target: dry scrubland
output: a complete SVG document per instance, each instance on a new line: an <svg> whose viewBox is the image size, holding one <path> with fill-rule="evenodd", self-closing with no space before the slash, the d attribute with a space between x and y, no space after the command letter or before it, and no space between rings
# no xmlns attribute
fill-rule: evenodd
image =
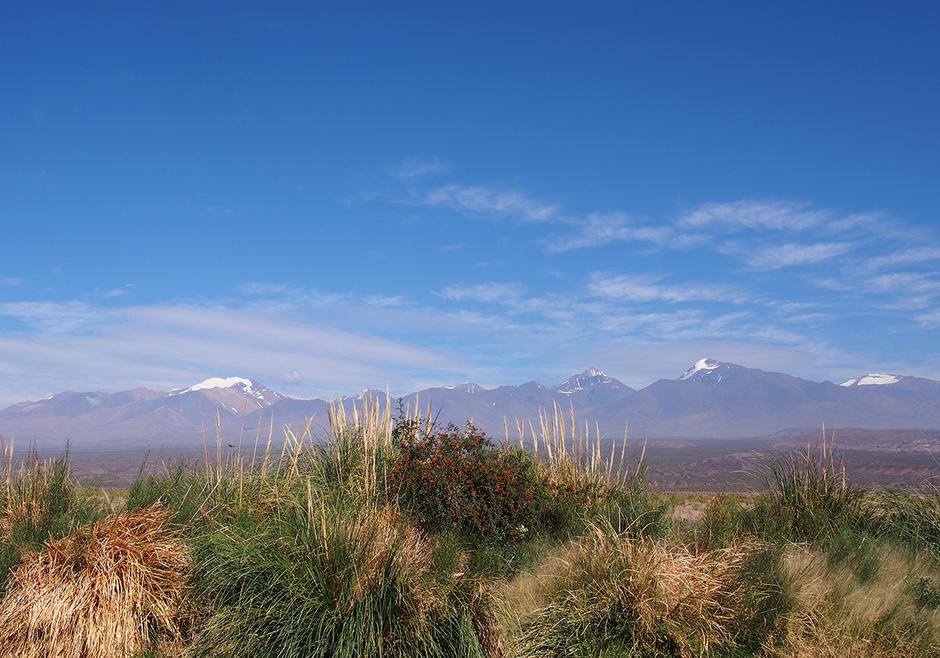
<svg viewBox="0 0 940 658"><path fill-rule="evenodd" d="M223 457L221 441L200 468L172 467L157 476L143 475L121 495L75 486L66 461L6 463L0 510L0 655L65 657L158 656L753 656L940 656L940 494L936 488L902 492L862 490L847 486L830 442L766 463L766 489L752 496L666 497L645 489L643 461L627 464L622 447L601 454L599 443L557 409L519 441L527 447L494 444L470 428L431 429L428 416L392 418L364 399L351 417L338 407L332 412L329 442L313 442L307 431L287 432L283 448L273 455L271 443L251 437L236 457Z"/></svg>

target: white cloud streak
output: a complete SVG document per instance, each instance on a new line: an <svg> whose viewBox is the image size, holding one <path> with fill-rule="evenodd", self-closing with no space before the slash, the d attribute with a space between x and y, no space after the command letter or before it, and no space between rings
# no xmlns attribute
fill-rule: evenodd
<svg viewBox="0 0 940 658"><path fill-rule="evenodd" d="M757 249L751 252L746 258L747 265L754 269L763 269L767 270L788 267L816 264L845 254L852 250L854 245L846 242L839 243L785 244Z"/></svg>
<svg viewBox="0 0 940 658"><path fill-rule="evenodd" d="M720 226L742 229L766 229L790 231L800 231L818 226L830 216L827 212L813 208L804 203L765 201L742 201L715 203L706 203L679 218L678 225L698 228Z"/></svg>
<svg viewBox="0 0 940 658"><path fill-rule="evenodd" d="M916 318L919 325L924 328L929 329L940 329L940 308L931 312L922 314Z"/></svg>
<svg viewBox="0 0 940 658"><path fill-rule="evenodd" d="M544 245L547 252L556 253L591 247L597 247L613 243L637 241L661 245L678 240L676 232L669 226L660 226L638 225L625 213L592 213L580 222L579 231L573 234L550 238Z"/></svg>
<svg viewBox="0 0 940 658"><path fill-rule="evenodd" d="M142 385L170 388L220 374L241 373L275 382L311 381L312 394L351 393L365 386L390 386L407 391L432 372L446 381L450 372L463 371L463 363L451 354L367 333L355 332L286 315L246 309L187 305L130 306L117 310L77 303L34 302L0 309L27 318L39 331L0 333L0 386L47 386L50 393L69 387L85 390L103 388L112 390ZM24 399L13 392L0 390L0 398Z"/></svg>
<svg viewBox="0 0 940 658"><path fill-rule="evenodd" d="M905 266L936 261L940 261L940 247L934 246L927 246L925 247L917 247L894 252L868 259L863 264L864 269L868 271L873 271L891 268L898 266Z"/></svg>
<svg viewBox="0 0 940 658"><path fill-rule="evenodd" d="M450 169L449 165L435 158L409 158L399 164L391 169L391 174L403 182L409 182L421 178L442 174Z"/></svg>
<svg viewBox="0 0 940 658"><path fill-rule="evenodd" d="M504 217L525 222L541 223L559 221L561 217L559 205L544 202L517 191L500 191L481 186L450 184L434 188L420 199L419 204L434 208L447 208L459 213L498 218Z"/></svg>
<svg viewBox="0 0 940 658"><path fill-rule="evenodd" d="M52 333L65 333L93 324L98 324L114 316L113 310L96 307L81 301L52 302L42 301L22 301L14 302L0 303L0 316L13 318L29 326Z"/></svg>
<svg viewBox="0 0 940 658"><path fill-rule="evenodd" d="M488 303L511 304L517 303L521 300L525 290L520 284L514 283L487 282L473 285L455 285L449 286L440 291L439 295L446 300L457 301L468 301L480 303Z"/></svg>
<svg viewBox="0 0 940 658"><path fill-rule="evenodd" d="M727 286L694 284L685 284L677 285L660 283L658 279L650 277L596 272L590 275L587 289L590 295L605 299L636 302L658 302L677 303L699 301L741 304L751 300L745 292Z"/></svg>

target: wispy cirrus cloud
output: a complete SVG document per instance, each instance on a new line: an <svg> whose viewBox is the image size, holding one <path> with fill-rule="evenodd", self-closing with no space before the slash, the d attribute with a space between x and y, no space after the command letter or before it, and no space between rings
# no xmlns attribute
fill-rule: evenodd
<svg viewBox="0 0 940 658"><path fill-rule="evenodd" d="M675 231L669 226L651 226L638 223L626 213L592 213L577 222L578 230L571 234L555 236L544 241L544 249L551 253L556 253L606 245L613 243L638 241L660 245L676 241L678 237Z"/></svg>
<svg viewBox="0 0 940 658"><path fill-rule="evenodd" d="M261 295L282 293L287 290L289 286L285 283L267 282L259 282L245 282L238 284L237 289L241 292L248 295Z"/></svg>
<svg viewBox="0 0 940 658"><path fill-rule="evenodd" d="M444 299L454 301L466 301L482 303L495 303L504 304L515 303L522 299L525 291L523 285L516 283L490 282L470 285L457 285L447 286L438 293Z"/></svg>
<svg viewBox="0 0 940 658"><path fill-rule="evenodd" d="M911 293L940 293L940 282L932 273L912 272L898 272L876 276L869 280L868 288L876 292L890 292L899 291Z"/></svg>
<svg viewBox="0 0 940 658"><path fill-rule="evenodd" d="M799 329L811 322L823 321L825 317L782 317L792 326L779 327L780 318L770 314L807 309L807 305L774 305L751 299L739 290L717 286L685 286L664 284L661 279L595 272L586 283L587 294L551 295L528 295L519 284L505 283L462 287L461 292L453 297L458 302L471 301L499 306L504 316L489 317L474 311L461 311L479 319L480 323L512 328L529 336L541 335L564 345L613 343L626 345L636 341L654 342L721 340L755 341L765 345L786 345L790 349L831 349L830 345L812 343ZM753 301L751 306L728 311L714 308L717 302L742 306ZM507 324L506 318L531 317L536 318L515 326Z"/></svg>
<svg viewBox="0 0 940 658"><path fill-rule="evenodd" d="M525 222L539 223L560 221L562 219L560 205L543 201L516 190L498 190L484 186L474 185L448 184L433 188L417 200L418 204L434 208L446 208L460 213L497 218L507 218Z"/></svg>
<svg viewBox="0 0 940 658"><path fill-rule="evenodd" d="M693 228L720 227L735 229L766 229L788 231L801 231L818 226L829 218L830 214L822 210L813 208L809 204L784 201L761 201L742 200L730 202L712 202L706 203L681 216L677 221L679 225Z"/></svg>
<svg viewBox="0 0 940 658"><path fill-rule="evenodd" d="M6 276L0 276L0 286L16 288L22 287L24 285L24 281L20 277Z"/></svg>
<svg viewBox="0 0 940 658"><path fill-rule="evenodd" d="M119 288L114 288L96 293L94 296L98 298L107 300L110 299L115 299L127 296L131 294L131 289L133 288L133 284L128 284Z"/></svg>
<svg viewBox="0 0 940 658"><path fill-rule="evenodd" d="M422 178L441 174L447 172L451 167L447 164L436 158L408 158L391 168L392 175L402 181L409 182Z"/></svg>
<svg viewBox="0 0 940 658"><path fill-rule="evenodd" d="M17 320L28 326L52 333L66 333L110 319L120 312L114 309L96 307L86 302L73 300L64 302L34 301L27 301L0 303L0 315Z"/></svg>
<svg viewBox="0 0 940 658"><path fill-rule="evenodd" d="M623 335L642 333L647 336L666 336L672 339L683 339L702 336L712 336L725 333L730 324L740 321L752 315L746 311L718 314L711 314L701 309L683 309L666 313L608 313L597 319L600 328L607 332Z"/></svg>
<svg viewBox="0 0 940 658"><path fill-rule="evenodd" d="M699 284L697 283L671 284L662 283L660 278L636 275L615 274L603 272L595 272L590 275L587 287L588 293L596 297L614 300L637 302L655 302L678 303L700 301L740 304L751 301L751 296L732 286Z"/></svg>
<svg viewBox="0 0 940 658"><path fill-rule="evenodd" d="M925 313L917 316L916 319L920 326L926 329L940 329L940 308L931 312Z"/></svg>
<svg viewBox="0 0 940 658"><path fill-rule="evenodd" d="M752 251L746 256L746 263L750 268L768 270L796 266L817 264L845 254L853 249L853 243L845 242L829 243L797 244L792 243L760 248Z"/></svg>
<svg viewBox="0 0 940 658"><path fill-rule="evenodd" d="M734 332L744 323L754 339L795 344L801 339L793 327L832 327L834 319L855 308L850 299L873 299L867 312L882 313L929 310L937 298L931 273L907 272L907 276L879 279L873 275L901 268L915 270L940 258L940 242L931 230L906 223L878 210L858 212L819 207L801 200L749 199L704 202L681 213L652 218L635 215L627 209L603 212L574 208L518 190L452 183L421 192L409 190L409 197L424 206L449 209L470 218L491 217L533 226L532 245L549 255L607 247L595 269L604 270L619 245L643 256L654 253L668 269L676 251L698 251L691 258L682 256L669 278L600 271L589 276L583 299L536 290L532 295L502 284L477 287L458 286L438 296L445 301L501 304L503 313L515 316L534 315L572 327L579 313L592 316L597 326L611 326L601 318L621 317L617 306L636 306L629 315L647 315L659 305L728 303L757 310L752 318L735 318ZM825 300L822 308L780 315L771 304L792 301L778 297L783 289L798 299ZM697 319L698 331L719 332L713 309ZM782 286L779 278L755 273L799 268L799 275ZM694 264L707 258L711 282L703 284ZM610 305L599 313L583 304ZM679 316L668 319L674 324L689 320Z"/></svg>
<svg viewBox="0 0 940 658"><path fill-rule="evenodd" d="M940 261L940 246L920 246L896 251L867 259L862 265L864 270L873 271L891 268L899 266L905 266L936 261Z"/></svg>
<svg viewBox="0 0 940 658"><path fill-rule="evenodd" d="M401 307L410 305L414 302L404 295L367 295L362 298L362 303L368 306L380 308L386 308Z"/></svg>

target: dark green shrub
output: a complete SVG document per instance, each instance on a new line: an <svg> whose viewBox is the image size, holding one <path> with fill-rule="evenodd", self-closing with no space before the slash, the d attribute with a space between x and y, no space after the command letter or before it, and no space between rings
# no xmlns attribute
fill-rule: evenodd
<svg viewBox="0 0 940 658"><path fill-rule="evenodd" d="M599 506L604 504L603 493L597 483L591 480L569 481L548 475L538 488L536 495L536 502L538 517L538 526L550 536L563 537L579 534L583 531L590 514L598 511Z"/></svg>

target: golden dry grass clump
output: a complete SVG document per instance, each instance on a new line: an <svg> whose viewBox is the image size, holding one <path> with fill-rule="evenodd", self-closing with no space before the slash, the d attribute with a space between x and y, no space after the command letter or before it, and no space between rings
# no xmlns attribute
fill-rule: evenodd
<svg viewBox="0 0 940 658"><path fill-rule="evenodd" d="M782 564L792 584L793 606L785 615L783 629L773 648L777 653L795 658L840 658L844 656L863 656L867 658L893 658L899 656L940 656L940 609L917 606L908 595L912 573L937 577L936 565L930 561L914 560L899 548L882 546L877 557L880 566L873 577L861 583L848 565L828 566L826 554L808 547L794 545L785 553Z"/></svg>
<svg viewBox="0 0 940 658"><path fill-rule="evenodd" d="M550 576L541 584L543 604L522 621L523 631L522 654L528 656L591 655L617 649L642 654L662 652L684 656L700 655L733 641L735 620L740 616L745 585L741 576L754 547L743 545L701 553L677 543L635 538L613 532L610 528L596 527L561 557L566 568L552 570Z"/></svg>
<svg viewBox="0 0 940 658"><path fill-rule="evenodd" d="M186 592L190 560L188 547L166 530L167 512L159 506L152 507L120 515L84 528L61 540L49 542L43 551L29 555L12 573L9 586L0 606L0 656L31 658L122 658L137 655L149 649L154 638L161 636L176 639L180 638L179 619L180 606Z"/></svg>

